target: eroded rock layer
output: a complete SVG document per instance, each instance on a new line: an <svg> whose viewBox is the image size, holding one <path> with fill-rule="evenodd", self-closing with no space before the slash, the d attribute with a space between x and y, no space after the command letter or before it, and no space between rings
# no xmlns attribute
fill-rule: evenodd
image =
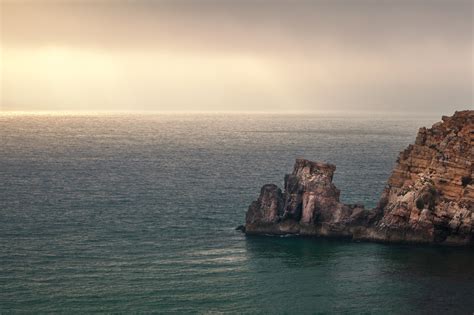
<svg viewBox="0 0 474 315"><path fill-rule="evenodd" d="M252 203L247 211L245 229L247 234L291 234L345 237L357 239L391 242L409 242L454 245L472 245L474 241L474 184L472 180L473 173L474 111L460 111L449 117L443 116L442 121L433 125L431 129L421 128L414 144L401 152L396 165L376 209L366 210L364 206L343 204L339 200L340 191L333 185L332 180L336 167L327 163L313 162L303 159L297 159L292 173L285 176L284 191L272 184L263 186L258 200Z"/></svg>

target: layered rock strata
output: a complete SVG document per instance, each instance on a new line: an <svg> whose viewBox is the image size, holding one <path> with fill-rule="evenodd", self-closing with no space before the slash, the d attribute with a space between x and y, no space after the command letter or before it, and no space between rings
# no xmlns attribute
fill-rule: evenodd
<svg viewBox="0 0 474 315"><path fill-rule="evenodd" d="M474 245L474 184L472 180L473 174L474 111L460 111L449 117L443 116L442 121L433 125L431 129L421 128L414 144L401 152L376 209L365 209L363 205L342 204L339 199L340 192L332 182L336 167L331 164L297 159L292 173L285 176L284 191L272 184L262 186L259 198L250 205L246 215L245 233L250 234L290 234L337 237L388 242L402 242L453 245Z"/></svg>

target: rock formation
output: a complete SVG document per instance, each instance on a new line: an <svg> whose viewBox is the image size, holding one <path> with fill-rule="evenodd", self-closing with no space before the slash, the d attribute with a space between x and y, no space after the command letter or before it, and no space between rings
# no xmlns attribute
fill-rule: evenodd
<svg viewBox="0 0 474 315"><path fill-rule="evenodd" d="M339 237L388 242L429 243L451 245L474 245L474 184L472 180L473 169L474 111L459 111L451 117L442 116L442 122L435 123L430 129L420 128L415 143L402 152L375 209L364 209L364 205L352 205L344 204L339 201L340 191L331 183L336 167L330 164L297 159L292 173L285 176L283 193L276 185L271 184L262 186L259 198L250 205L246 215L245 233L250 234L290 234Z"/></svg>

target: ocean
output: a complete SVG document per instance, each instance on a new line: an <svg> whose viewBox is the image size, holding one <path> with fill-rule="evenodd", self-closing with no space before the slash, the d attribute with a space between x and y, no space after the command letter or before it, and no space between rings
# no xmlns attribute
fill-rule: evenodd
<svg viewBox="0 0 474 315"><path fill-rule="evenodd" d="M0 313L20 312L39 313L216 313L275 314L376 313L380 314L437 313L473 314L474 310L474 253L471 249L379 244L315 238L280 237L247 237L234 228L243 223L247 206L257 198L262 185L268 183L282 184L285 173L291 172L296 156L337 164L334 182L341 191L341 201L348 203L360 202L372 208L378 199L400 151L413 142L419 127L430 126L441 118L433 115L334 114L322 113L292 114L119 114L67 114L1 113L0 119Z"/></svg>

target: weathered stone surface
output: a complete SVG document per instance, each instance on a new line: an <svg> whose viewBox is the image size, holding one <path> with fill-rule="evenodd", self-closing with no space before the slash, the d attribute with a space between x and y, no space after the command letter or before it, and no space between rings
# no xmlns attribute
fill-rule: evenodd
<svg viewBox="0 0 474 315"><path fill-rule="evenodd" d="M283 212L283 196L281 190L277 186L272 184L268 184L263 186L260 193L258 200L253 202L249 208L247 212L246 219L246 224L259 223L277 223L279 219Z"/></svg>
<svg viewBox="0 0 474 315"><path fill-rule="evenodd" d="M246 234L284 234L289 233L311 235L332 235L351 236L350 227L353 225L367 222L370 212L366 210L360 205L346 205L339 202L340 192L332 182L333 177L336 167L331 164L310 161L303 159L297 159L292 173L285 176L285 189L284 193L274 185L266 185L262 187L260 196L257 201L253 202L247 211L246 224Z"/></svg>
<svg viewBox="0 0 474 315"><path fill-rule="evenodd" d="M463 244L469 244L473 243L474 208L473 187L471 181L473 169L474 111L457 112L451 117L443 116L443 121L435 124L430 129L420 128L416 141L400 154L395 168L382 195L388 202L379 210L384 214L373 228L375 233L384 235L394 230L403 235L401 241L412 241L412 234L416 235L416 240L423 234L423 240L430 243Z"/></svg>
<svg viewBox="0 0 474 315"><path fill-rule="evenodd" d="M452 245L472 245L474 241L474 192L473 171L474 111L456 112L452 117L442 116L442 122L434 124L432 128L420 128L415 143L401 153L377 207L371 210L364 209L363 205L346 205L339 201L340 191L331 183L336 167L331 164L297 159L292 173L285 176L284 193L275 185L263 185L259 199L252 203L247 212L245 229L248 234L292 234L346 237L357 239L391 242L406 242L429 243Z"/></svg>

